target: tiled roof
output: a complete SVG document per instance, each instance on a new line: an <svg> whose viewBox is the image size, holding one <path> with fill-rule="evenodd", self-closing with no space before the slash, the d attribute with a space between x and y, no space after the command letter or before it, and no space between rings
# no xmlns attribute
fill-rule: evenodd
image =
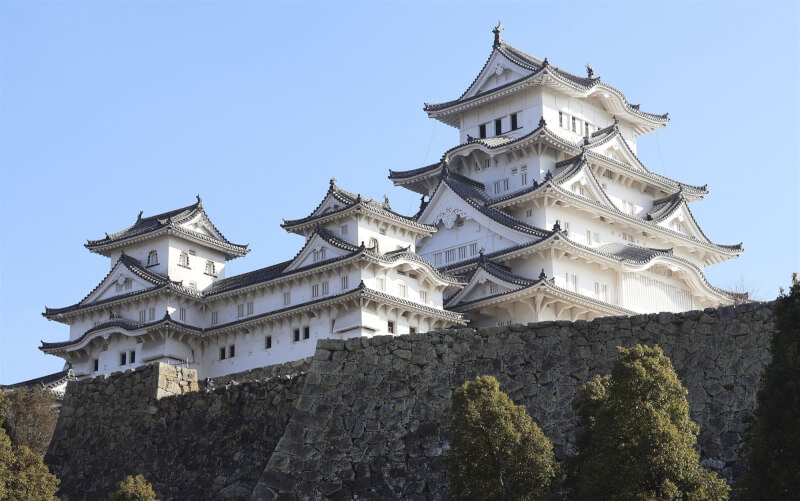
<svg viewBox="0 0 800 501"><path fill-rule="evenodd" d="M600 77L592 78L582 77L566 71L550 64L547 59L541 60L530 55L502 41L495 45L492 54L497 51L516 64L532 72L528 75L491 89L481 92L470 97L466 97L466 92L456 100L435 104L426 104L424 108L425 112L432 112L445 110L454 106L474 101L496 92L516 85L529 80L533 80L545 73L557 80L579 91L587 91L596 87L600 87L609 91L620 98L626 111L636 116L661 124L666 123L669 119L667 114L660 115L642 112L637 105L632 105L628 102L623 93L614 87L600 81ZM486 62L478 75L482 73L491 58L491 53ZM476 78L468 89L472 88L478 77Z"/></svg>
<svg viewBox="0 0 800 501"><path fill-rule="evenodd" d="M403 171L394 171L390 169L389 179L393 180L398 179L404 179L416 176L422 174L426 173L431 172L441 167L441 162L437 162L426 166L419 168Z"/></svg>
<svg viewBox="0 0 800 501"><path fill-rule="evenodd" d="M293 229L311 224L335 214L340 214L355 207L360 207L368 210L373 213L404 224L426 231L435 231L435 228L422 224L411 218L395 212L391 209L388 199L382 203L345 190L335 185L335 180L331 179L329 190L315 209L307 216L303 218L292 220L284 220L281 227L289 231ZM336 210L316 215L315 214L331 194L339 202L344 206Z"/></svg>
<svg viewBox="0 0 800 501"><path fill-rule="evenodd" d="M143 218L141 212L133 225L119 232L107 234L105 238L96 240L88 240L85 246L89 249L95 251L139 237L167 229L219 246L225 249L230 257L242 256L250 252L246 245L235 244L227 240L212 223L203 208L199 195L195 204L160 214ZM221 240L193 231L180 227L180 225L196 217L200 214L221 238Z"/></svg>
<svg viewBox="0 0 800 501"><path fill-rule="evenodd" d="M0 385L0 390L12 390L24 387L31 391L34 387L41 386L47 389L53 388L66 381L75 380L76 378L73 373L72 369L67 369L62 371L36 378L8 385Z"/></svg>
<svg viewBox="0 0 800 501"><path fill-rule="evenodd" d="M649 170L641 161L636 154L630 147L627 141L622 135L619 130L618 124L616 122L610 126L593 133L589 139L589 141L584 143L586 154L623 167L627 170L657 182L676 189L682 189L688 194L701 197L708 193L707 186L699 186L682 183L656 173ZM615 137L619 137L621 142L626 150L636 160L637 166L632 166L596 152L588 148L595 148L613 139ZM572 159L568 159L561 162L567 162Z"/></svg>
<svg viewBox="0 0 800 501"><path fill-rule="evenodd" d="M471 206L493 220L507 227L520 232L542 237L549 235L549 232L533 226L519 220L499 210L489 206L491 200L484 188L483 184L461 175L444 171L441 183L444 183Z"/></svg>

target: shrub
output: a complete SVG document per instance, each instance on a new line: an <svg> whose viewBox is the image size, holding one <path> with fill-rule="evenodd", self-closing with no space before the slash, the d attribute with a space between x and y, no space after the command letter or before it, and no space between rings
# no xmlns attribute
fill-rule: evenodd
<svg viewBox="0 0 800 501"><path fill-rule="evenodd" d="M124 478L118 485L118 489L112 496L108 498L108 501L158 501L152 486L143 475L139 474L135 476L130 475Z"/></svg>
<svg viewBox="0 0 800 501"><path fill-rule="evenodd" d="M507 395L499 390L499 382L492 376L483 376L466 383L454 392L452 404L451 448L445 458L450 480L449 498L453 499L498 500L519 500L536 499L543 494L557 472L551 443L527 413L524 407L515 405Z"/></svg>
<svg viewBox="0 0 800 501"><path fill-rule="evenodd" d="M686 391L678 379L669 360L658 347L637 346L629 349L618 347L619 355L609 376L596 377L581 389L575 405L584 427L579 436L576 455L568 459L566 484L574 500L629 500L637 499L672 500L676 499L715 500L727 499L729 488L724 480L700 467L698 453L694 448L699 427L690 420Z"/></svg>
<svg viewBox="0 0 800 501"><path fill-rule="evenodd" d="M55 494L58 488L59 480L47 468L43 463L41 456L31 451L28 447L13 445L4 428L0 427L0 499L12 501L26 501L30 500L57 501ZM10 406L8 396L0 390L0 412L7 412ZM0 415L0 420L5 419L6 415Z"/></svg>
<svg viewBox="0 0 800 501"><path fill-rule="evenodd" d="M745 440L745 455L750 471L742 478L743 491L740 498L747 500L764 499L783 500L796 499L800 490L800 283L795 272L792 278L792 285L788 295L783 290L775 303L776 331L771 340L772 360L765 370L755 412L755 419L749 428Z"/></svg>
<svg viewBox="0 0 800 501"><path fill-rule="evenodd" d="M43 456L47 449L57 422L58 415L50 410L54 401L50 391L38 385L30 391L25 388L19 388L7 394L10 407L3 425L6 429L11 440L15 446L25 446L35 453Z"/></svg>

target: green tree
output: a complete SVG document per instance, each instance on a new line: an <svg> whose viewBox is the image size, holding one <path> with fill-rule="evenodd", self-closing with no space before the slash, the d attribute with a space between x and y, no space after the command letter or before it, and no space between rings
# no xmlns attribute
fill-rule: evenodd
<svg viewBox="0 0 800 501"><path fill-rule="evenodd" d="M118 489L112 496L108 498L108 501L158 501L152 486L143 475L139 474L135 476L130 475L124 478L118 485Z"/></svg>
<svg viewBox="0 0 800 501"><path fill-rule="evenodd" d="M25 446L35 453L41 455L45 454L54 431L58 417L56 413L51 411L53 400L50 391L38 385L30 391L25 388L20 388L6 394L11 408L7 411L4 425L12 442L16 446Z"/></svg>
<svg viewBox="0 0 800 501"><path fill-rule="evenodd" d="M584 424L577 443L577 454L568 460L566 484L574 500L727 500L729 489L724 480L700 467L698 453L694 448L699 427L690 420L686 391L678 379L670 361L658 347L639 346L629 349L618 347L619 354L610 375L596 377L581 389L574 406Z"/></svg>
<svg viewBox="0 0 800 501"><path fill-rule="evenodd" d="M755 416L746 436L744 449L749 471L742 480L743 491L740 498L747 500L764 499L781 500L796 499L800 490L800 282L796 273L792 276L792 285L788 295L783 290L774 305L776 324L776 331L772 337L770 349L772 358L763 375Z"/></svg>
<svg viewBox="0 0 800 501"><path fill-rule="evenodd" d="M57 501L55 494L58 488L59 480L53 475L49 471L43 463L41 456L31 452L28 447L13 445L4 428L0 427L0 499L12 501L27 501L32 500ZM0 412L7 412L10 407L8 396L0 390ZM0 415L0 420L4 419L6 415Z"/></svg>
<svg viewBox="0 0 800 501"><path fill-rule="evenodd" d="M527 413L524 407L515 405L507 395L499 390L499 383L493 376L481 376L471 382L467 382L454 392L452 403L451 447L445 458L450 480L449 495L451 499L464 500L529 500L541 497L556 474L556 466L551 443Z"/></svg>

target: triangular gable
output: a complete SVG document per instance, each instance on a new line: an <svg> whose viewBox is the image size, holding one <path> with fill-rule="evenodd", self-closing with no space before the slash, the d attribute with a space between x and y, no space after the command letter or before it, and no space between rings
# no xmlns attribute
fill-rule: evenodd
<svg viewBox="0 0 800 501"><path fill-rule="evenodd" d="M292 261L283 271L288 272L296 269L326 261L346 255L348 252L331 244L318 233L314 232L304 247Z"/></svg>
<svg viewBox="0 0 800 501"><path fill-rule="evenodd" d="M590 143L587 147L589 150L609 158L625 164L637 170L648 172L650 171L647 169L633 152L627 142L618 131L610 135L606 140L600 141L594 144Z"/></svg>
<svg viewBox="0 0 800 501"><path fill-rule="evenodd" d="M213 225L205 212L201 210L197 212L197 214L189 220L181 223L178 227L207 236L220 241L226 241L225 239Z"/></svg>
<svg viewBox="0 0 800 501"><path fill-rule="evenodd" d="M485 231L481 237L496 235L516 244L529 243L534 237L528 234L510 228L494 220L471 205L449 187L446 183L442 182L437 189L432 198L418 218L418 222L435 226L439 231L425 241L425 249L435 248L428 242L452 240L452 235L446 236L446 230L452 229L459 220L472 220L480 227L480 231Z"/></svg>
<svg viewBox="0 0 800 501"><path fill-rule="evenodd" d="M522 67L495 49L491 55L476 79L463 95L461 99L466 99L529 75L533 72L528 69Z"/></svg>
<svg viewBox="0 0 800 501"><path fill-rule="evenodd" d="M330 191L323 200L317 208L309 217L316 217L339 210L349 205L338 199L332 191Z"/></svg>
<svg viewBox="0 0 800 501"><path fill-rule="evenodd" d="M156 285L160 285L158 282L144 279L139 274L133 273L131 269L120 259L110 273L100 283L80 304L85 305L123 295L148 289ZM129 285L126 285L126 280L130 280Z"/></svg>
<svg viewBox="0 0 800 501"><path fill-rule="evenodd" d="M446 307L451 307L461 303L468 302L521 288L522 286L501 279L493 275L483 268L478 268L471 278L466 286L448 301Z"/></svg>
<svg viewBox="0 0 800 501"><path fill-rule="evenodd" d="M609 207L614 207L614 205L597 180L593 172L584 161L572 175L566 175L566 179L560 180L554 180L561 188L588 199L602 204Z"/></svg>
<svg viewBox="0 0 800 501"><path fill-rule="evenodd" d="M665 216L662 220L658 222L658 225L694 238L701 241L709 241L705 234L703 233L689 209L685 200L682 200L671 214Z"/></svg>

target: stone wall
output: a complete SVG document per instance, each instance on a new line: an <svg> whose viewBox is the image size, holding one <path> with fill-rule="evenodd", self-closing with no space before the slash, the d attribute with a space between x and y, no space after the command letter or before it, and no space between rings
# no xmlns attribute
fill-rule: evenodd
<svg viewBox="0 0 800 501"><path fill-rule="evenodd" d="M448 448L449 407L453 390L478 375L494 375L515 402L523 404L554 444L557 458L563 458L574 442L577 424L571 404L580 386L595 375L609 373L619 345L658 344L672 360L678 374L688 391L692 417L702 427L699 442L705 465L719 470L727 478L735 478L742 468L736 455L742 439L743 421L753 411L761 373L769 359L768 346L775 321L769 304L751 304L677 314L668 313L599 319L592 322L550 322L475 330L463 329L404 336L319 341L312 366L295 411L250 499L445 499L447 482L441 455Z"/></svg>
<svg viewBox="0 0 800 501"><path fill-rule="evenodd" d="M55 434L45 460L51 469L61 480L61 499L66 500L105 500L125 475L142 473L152 484L161 500L245 499L251 492L287 423L304 380L304 376L275 378L216 387L212 390L198 387L196 371L163 364L153 364L131 371L69 383Z"/></svg>
<svg viewBox="0 0 800 501"><path fill-rule="evenodd" d="M212 378L215 384L220 385L234 381L239 383L253 381L258 381L283 376L293 377L308 372L312 361L312 357L308 357L300 360L252 369L237 373Z"/></svg>
<svg viewBox="0 0 800 501"><path fill-rule="evenodd" d="M741 470L737 452L742 440L743 420L752 414L761 373L769 359L768 347L775 320L770 305L760 303L676 314L667 313L572 322L550 322L475 330L469 328L410 335L319 341L312 364L299 362L217 379L243 381L211 390L197 383L195 371L158 364L105 377L70 382L46 462L62 481L61 498L68 501L105 499L124 475L142 473L151 481L162 500L239 499L446 499L447 481L441 457L448 447L449 409L453 390L478 375L494 375L515 402L524 404L554 444L558 459L569 453L578 426L571 404L580 386L595 375L609 373L619 345L659 344L670 358L688 391L692 418L702 427L699 442L705 464L734 480Z"/></svg>

